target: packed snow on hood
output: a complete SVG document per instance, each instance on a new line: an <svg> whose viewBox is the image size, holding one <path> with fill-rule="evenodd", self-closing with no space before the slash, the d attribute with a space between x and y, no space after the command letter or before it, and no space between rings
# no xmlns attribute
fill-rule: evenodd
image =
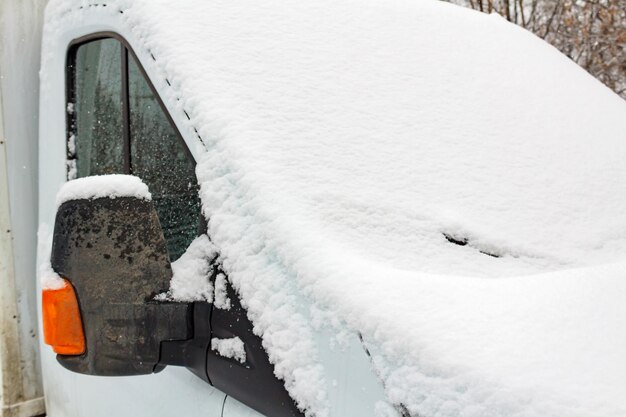
<svg viewBox="0 0 626 417"><path fill-rule="evenodd" d="M140 41L133 47L149 51L166 82L164 98L172 110L185 111L207 150L196 167L211 240L219 250L222 267L240 295L286 388L308 415L325 415L324 376L316 361L312 327L295 294L305 294L321 309L362 335L376 373L382 378L389 402L415 416L618 417L626 414L626 193L626 103L543 41L499 18L432 1L311 0L306 2L233 0L171 2L163 0L109 1L109 6ZM48 12L53 18L78 11L85 2L53 1ZM394 413L380 402L379 415Z"/></svg>
<svg viewBox="0 0 626 417"><path fill-rule="evenodd" d="M114 174L109 175L99 175L86 177L72 180L65 183L61 188L57 194L56 202L58 208L65 202L73 200L82 199L129 197L151 201L151 195L146 184L141 181L138 177L130 175Z"/></svg>

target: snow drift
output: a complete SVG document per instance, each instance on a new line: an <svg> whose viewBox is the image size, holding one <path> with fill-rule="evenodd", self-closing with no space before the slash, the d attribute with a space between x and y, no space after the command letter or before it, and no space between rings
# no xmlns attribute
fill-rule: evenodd
<svg viewBox="0 0 626 417"><path fill-rule="evenodd" d="M210 234L227 271L288 390L310 415L324 415L325 405L319 387L324 376L315 360L311 326L295 295L302 293L362 335L391 403L423 417L444 416L626 416L626 303L626 103L543 41L501 19L433 1L313 0L308 2L229 0L170 2L163 0L107 1L109 13L118 13L154 59L171 86L164 98L171 109L185 110L206 151L197 169ZM52 1L48 18L79 12L86 2Z"/></svg>

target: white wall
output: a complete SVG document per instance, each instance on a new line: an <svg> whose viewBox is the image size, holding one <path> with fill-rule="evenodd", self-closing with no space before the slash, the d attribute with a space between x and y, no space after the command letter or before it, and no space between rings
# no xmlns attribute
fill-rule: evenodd
<svg viewBox="0 0 626 417"><path fill-rule="evenodd" d="M36 270L37 168L39 70L42 16L46 0L0 0L0 91L1 107L0 140L5 140L6 163L0 159L0 179L8 183L12 260L8 251L4 251L5 268L1 268L0 300L4 301L2 308L5 313L15 312L16 318L8 315L0 336L4 338L3 374L2 407L1 417L10 416L29 417L43 412L43 390L41 381L37 334ZM7 167L4 179L2 172Z"/></svg>

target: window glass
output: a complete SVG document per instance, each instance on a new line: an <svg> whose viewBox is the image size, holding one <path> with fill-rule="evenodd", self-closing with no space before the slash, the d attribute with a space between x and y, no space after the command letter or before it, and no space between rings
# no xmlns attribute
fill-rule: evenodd
<svg viewBox="0 0 626 417"><path fill-rule="evenodd" d="M121 52L121 44L113 39L101 39L82 45L77 49L75 61L74 102L67 107L74 112L74 122L73 131L76 147L75 154L78 177L118 173L124 173L124 160L123 156L124 146L122 111Z"/></svg>
<svg viewBox="0 0 626 417"><path fill-rule="evenodd" d="M200 206L197 181L195 175L195 163L163 111L133 57L128 54L128 73L130 124L130 162L133 174L141 178L149 187L167 243L171 260L177 259L186 249L191 242L198 234L200 215Z"/></svg>

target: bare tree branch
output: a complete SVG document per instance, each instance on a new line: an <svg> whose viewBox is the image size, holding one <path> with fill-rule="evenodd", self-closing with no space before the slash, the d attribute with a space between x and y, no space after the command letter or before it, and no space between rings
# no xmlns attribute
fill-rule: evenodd
<svg viewBox="0 0 626 417"><path fill-rule="evenodd" d="M545 39L549 33L552 25L552 23L559 9L561 4L561 0L557 0L557 2L552 13L549 18L543 35L542 38Z"/></svg>

